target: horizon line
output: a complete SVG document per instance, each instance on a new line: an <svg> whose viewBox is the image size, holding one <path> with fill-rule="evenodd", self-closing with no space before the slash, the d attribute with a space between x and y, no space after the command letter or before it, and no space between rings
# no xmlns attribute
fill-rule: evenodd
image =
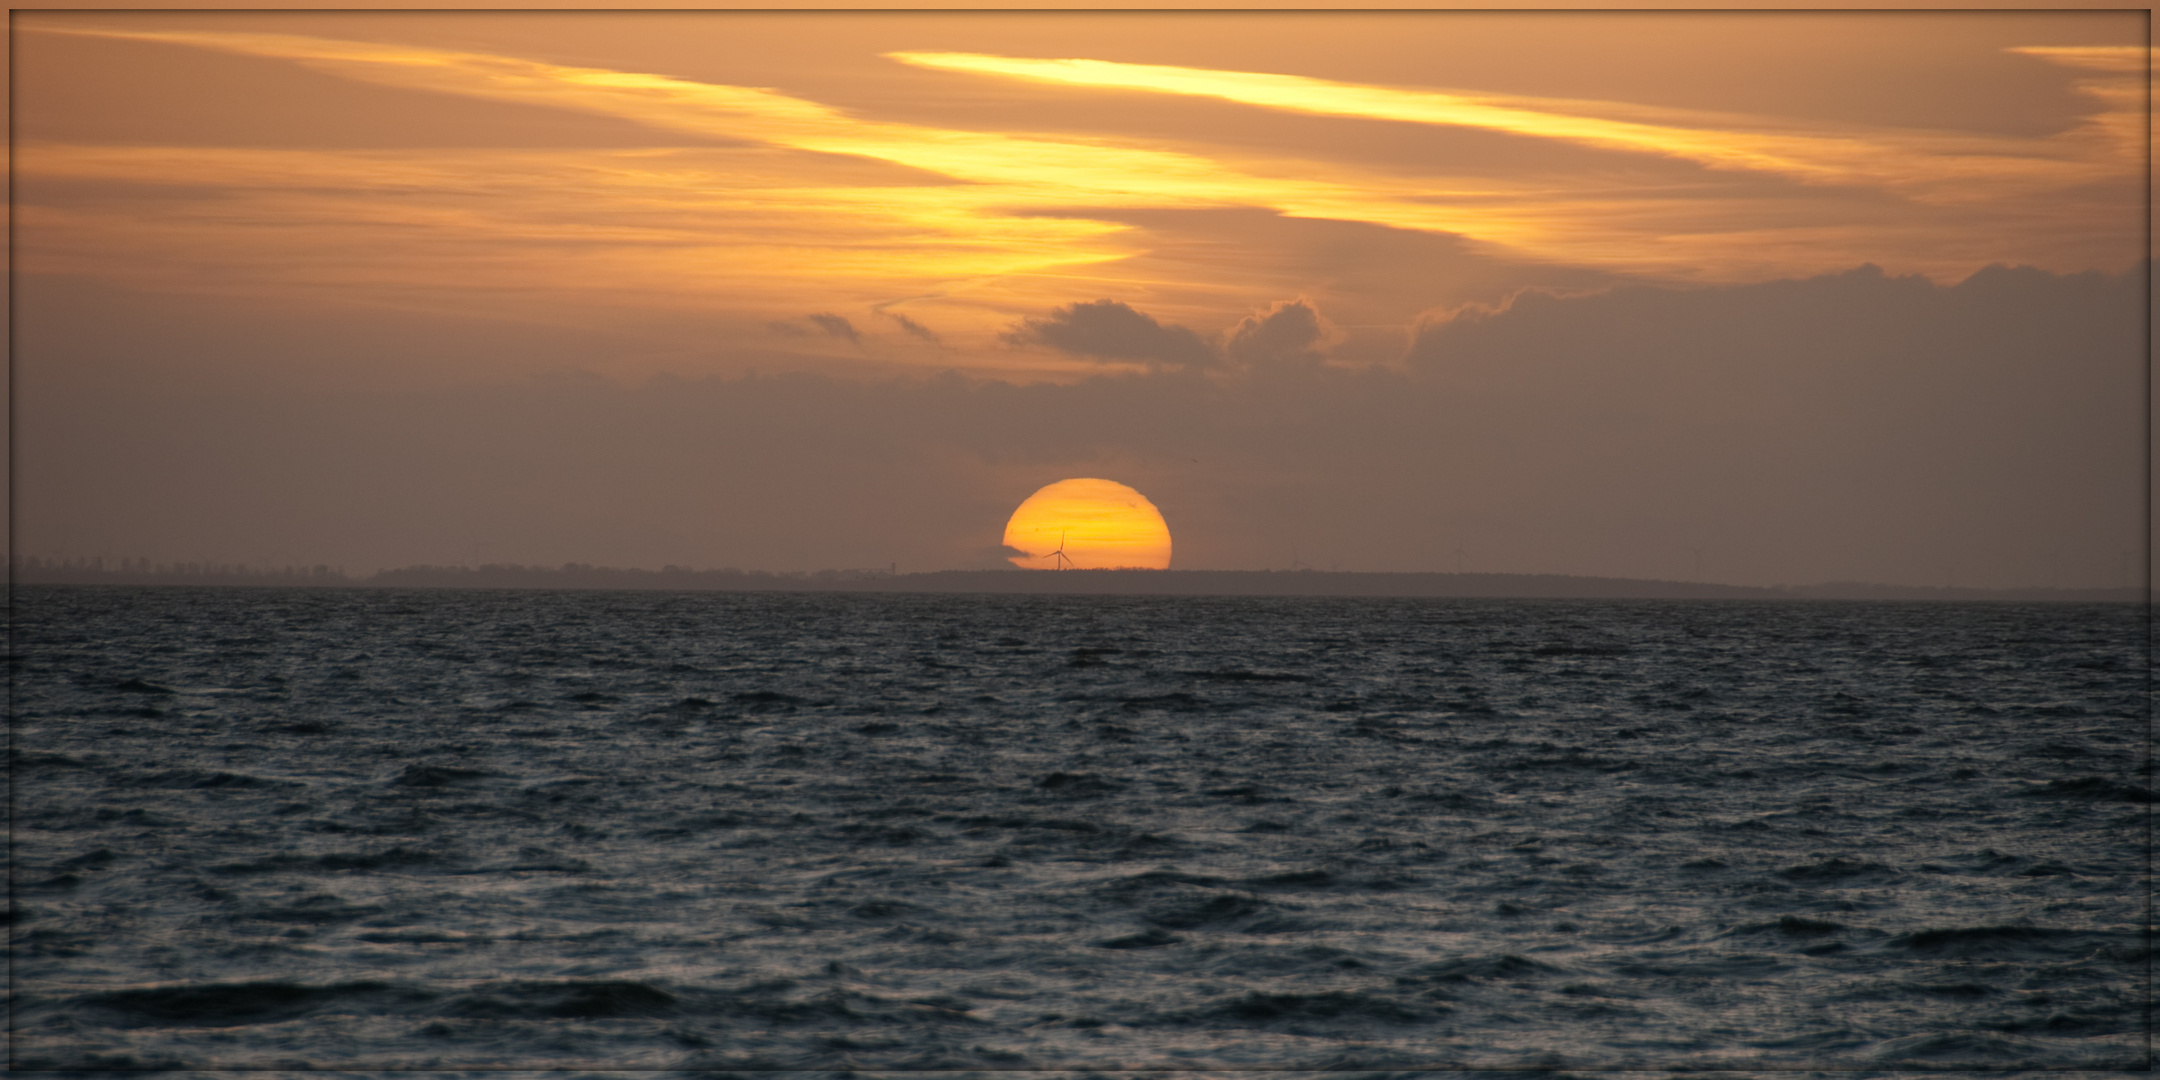
<svg viewBox="0 0 2160 1080"><path fill-rule="evenodd" d="M1809 584L1746 585L1711 581L1534 571L1340 570L1310 567L1194 569L1092 568L1061 572L1006 566L900 572L894 563L886 567L772 571L727 567L702 569L671 564L655 569L568 562L555 566L502 563L390 566L359 575L325 564L279 566L201 561L154 563L150 560L10 555L8 585L118 585L223 587L629 589L685 588L691 591L917 591L907 585L975 585L979 587L919 591L1006 591L982 586L1033 584L1024 592L1106 593L1117 589L1088 589L1086 585L1138 585L1146 578L1165 586L1198 584L1201 578L1232 586L1235 578L1290 579L1305 584L1426 586L1413 592L1331 589L1316 595L1452 595L1431 590L1449 585L1485 587L1465 595L1498 596L1488 588L1543 583L1534 595L1561 596L1569 584L1590 590L1585 598L1644 590L1663 594L1692 593L1697 598L2074 599L2152 601L2151 585L2025 585L2003 586L1923 585L1833 579Z"/></svg>

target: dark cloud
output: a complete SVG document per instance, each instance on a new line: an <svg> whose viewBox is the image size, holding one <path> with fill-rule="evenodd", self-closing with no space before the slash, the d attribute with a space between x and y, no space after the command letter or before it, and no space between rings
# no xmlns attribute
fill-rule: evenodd
<svg viewBox="0 0 2160 1080"><path fill-rule="evenodd" d="M1160 283L1161 296L1212 308L1223 294L1201 285L1231 283L1255 302L1301 294L1345 333L1325 350L1333 361L1361 364L1398 362L1403 351L1402 325L1411 313L1445 302L1501 297L1536 284L1578 291L1624 284L1628 276L1589 268L1526 261L1454 235L1327 219L1288 217L1267 209L1227 208L1132 208L1091 210L1090 216L1145 230L1145 251L1119 264L1137 278ZM1192 291L1180 293L1180 283L1190 283Z"/></svg>
<svg viewBox="0 0 2160 1080"><path fill-rule="evenodd" d="M1023 550L1000 543L982 548L976 553L973 568L1005 569L1016 568L1010 560L1015 557L1032 558L1031 554Z"/></svg>
<svg viewBox="0 0 2160 1080"><path fill-rule="evenodd" d="M806 316L809 321L832 336L844 339L852 343L860 344L859 333L845 317L831 313L816 313Z"/></svg>
<svg viewBox="0 0 2160 1080"><path fill-rule="evenodd" d="M1867 400L1898 401L1923 392L1942 400L1966 400L2011 378L2087 384L2116 377L2126 347L2123 303L2134 290L2129 278L2091 273L2061 276L2029 268L1990 267L1951 287L1916 276L1892 277L1871 265L1809 279L1698 289L1631 287L1573 297L1526 291L1498 308L1471 308L1418 326L1407 357L1412 369L1458 389L1540 394L1550 406L1594 401L1602 411L1621 407L1675 409L1710 406L1783 416L1804 409L1845 411Z"/></svg>
<svg viewBox="0 0 2160 1080"><path fill-rule="evenodd" d="M939 335L902 314L890 312L879 312L883 317L893 320L904 331L930 344L942 346L943 342Z"/></svg>
<svg viewBox="0 0 2160 1080"><path fill-rule="evenodd" d="M1002 337L1009 343L1019 345L1041 344L1070 354L1102 359L1136 361L1164 367L1202 367L1214 363L1215 353L1197 334L1181 326L1163 324L1121 302L1108 299L1070 304L1055 310L1048 318L1027 318Z"/></svg>
<svg viewBox="0 0 2160 1080"><path fill-rule="evenodd" d="M47 300L19 310L16 526L23 554L319 562L351 568L467 560L476 542L502 562L798 568L994 566L1004 521L1033 490L1058 479L1096 475L1134 485L1164 510L1183 567L1333 566L1351 569L1456 570L1521 571L1677 578L1695 573L1742 584L1866 580L1927 585L2120 585L2142 547L2143 277L1993 269L1950 287L1865 269L1816 279L1688 290L1638 288L1569 297L1535 294L1423 325L1403 371L1315 367L1305 379L1219 379L1187 369L1026 386L954 376L876 380L804 375L654 380L526 380L443 388L351 389L206 373L204 359L251 346L237 338L195 340L177 323L146 323L118 299L66 310ZM1278 305L1267 325L1297 344L1295 305Z"/></svg>
<svg viewBox="0 0 2160 1080"><path fill-rule="evenodd" d="M1266 310L1247 317L1231 328L1224 351L1233 363L1252 369L1316 367L1324 361L1323 348L1333 336L1333 329L1303 297L1295 300L1278 302Z"/></svg>

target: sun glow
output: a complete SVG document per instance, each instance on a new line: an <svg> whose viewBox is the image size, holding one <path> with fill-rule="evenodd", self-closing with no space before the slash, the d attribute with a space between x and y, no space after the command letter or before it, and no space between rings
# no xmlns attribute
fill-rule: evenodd
<svg viewBox="0 0 2160 1080"><path fill-rule="evenodd" d="M1063 480L1039 489L1018 507L1009 520L1004 535L1005 546L1026 553L1009 558L1014 565L1034 569L1168 569L1173 541L1160 511L1145 496L1129 486L1104 479L1078 478Z"/></svg>

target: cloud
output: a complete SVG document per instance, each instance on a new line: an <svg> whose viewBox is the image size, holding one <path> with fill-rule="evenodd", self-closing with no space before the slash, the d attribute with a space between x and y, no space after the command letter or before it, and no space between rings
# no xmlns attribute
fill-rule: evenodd
<svg viewBox="0 0 2160 1080"><path fill-rule="evenodd" d="M1230 360L1249 369L1316 367L1324 361L1324 349L1340 335L1307 300L1301 297L1295 300L1278 302L1265 310L1248 316L1233 327L1227 336L1225 351Z"/></svg>
<svg viewBox="0 0 2160 1080"><path fill-rule="evenodd" d="M2070 66L2118 74L2144 74L2147 64L2153 57L2153 51L2142 46L2033 46L2015 47L2005 51L2033 56Z"/></svg>
<svg viewBox="0 0 2160 1080"><path fill-rule="evenodd" d="M1165 325L1121 302L1105 299L1066 305L1055 310L1048 318L1027 318L1002 336L1007 343L1017 345L1042 345L1071 354L1110 360L1135 361L1163 367L1206 367L1215 361L1213 350L1194 332L1176 324Z"/></svg>
<svg viewBox="0 0 2160 1080"><path fill-rule="evenodd" d="M1865 268L1817 278L1690 290L1625 288L1589 295L1521 294L1512 305L1422 326L1403 371L1320 366L1305 379L1207 379L1160 370L1027 385L957 377L863 380L803 375L651 381L533 380L369 390L218 373L203 359L252 350L269 369L301 339L233 320L211 335L182 304L152 309L112 292L62 303L74 280L23 279L16 369L29 409L20 416L16 521L23 553L122 553L164 560L249 558L270 545L350 568L455 561L481 539L502 562L798 568L987 566L1005 520L1028 494L1059 478L1104 477L1134 486L1163 509L1183 568L1286 566L1293 548L1306 564L1368 570L1454 570L1460 545L1474 570L1685 578L1702 548L1705 574L1735 584L1867 580L1929 585L2122 584L2143 541L2143 277L1993 268L1952 286ZM353 339L385 343L391 319L371 312Z"/></svg>
<svg viewBox="0 0 2160 1080"><path fill-rule="evenodd" d="M1752 562L1759 581L1870 577L1928 584L2066 580L2073 557L2085 581L2122 583L2141 517L2142 273L2055 275L2030 268L1989 267L1952 286L1866 267L1811 278L1699 289L1628 287L1585 296L1526 291L1500 309L1466 309L1418 327L1407 358L1410 372L1466 431L1461 450L1546 509L1548 537L1569 529L1615 550L1626 534L1714 537L1733 569Z"/></svg>
<svg viewBox="0 0 2160 1080"><path fill-rule="evenodd" d="M902 314L879 310L880 315L896 322L903 331L930 344L942 346L943 342L938 334Z"/></svg>
<svg viewBox="0 0 2160 1080"><path fill-rule="evenodd" d="M2100 73L2099 77L2080 78L2075 85L2079 92L2101 103L2102 110L2087 117L2081 127L2064 133L2056 138L2066 142L2082 138L2095 145L2113 147L2119 158L2134 159L2149 155L2151 131L2149 117L2149 74L2154 49L2138 46L2014 47L2007 52L2031 56L2063 67Z"/></svg>
<svg viewBox="0 0 2160 1080"><path fill-rule="evenodd" d="M815 313L805 316L809 321L832 336L844 339L855 344L860 344L860 334L845 317L831 313Z"/></svg>
<svg viewBox="0 0 2160 1080"><path fill-rule="evenodd" d="M1021 549L1000 543L979 549L976 553L973 561L979 565L968 568L1001 569L1012 569L1015 565L1010 561L1015 558L1036 558L1033 554Z"/></svg>
<svg viewBox="0 0 2160 1080"><path fill-rule="evenodd" d="M1779 131L1763 118L1622 104L1386 87L1292 75L1078 59L1034 59L959 53L899 52L890 57L917 66L1049 83L1204 97L1299 113L1483 129L1598 148L1668 156L1712 168L1770 172L1805 182L1900 186L1987 183L2063 187L2119 175L2128 159L2096 159L2084 143L1855 128L1810 132ZM2031 53L2110 70L2126 68L2116 50L2035 50Z"/></svg>
<svg viewBox="0 0 2160 1080"><path fill-rule="evenodd" d="M1334 117L1422 124L1443 141L1469 129L1537 140L1530 170L1465 154L1402 153L1389 164L1341 152L1330 135L1241 149L1203 131L1175 132L1124 108L1087 109L1098 131L994 131L903 122L778 91L444 48L205 29L146 31L46 22L24 48L58 33L275 59L363 83L614 118L691 145L604 149L463 147L209 146L23 141L15 148L21 271L84 274L176 291L321 292L378 304L513 308L533 297L547 319L573 308L747 308L747 318L961 288L940 312L940 336L958 353L990 339L1009 316L1073 295L1162 292L1155 255L1193 239L1227 266L1203 279L1169 278L1171 286L1221 287L1223 274L1253 282L1267 263L1236 258L1251 235L1162 234L1132 221L1247 213L1460 238L1484 257L1709 281L1757 280L1849 266L1866 258L1950 278L2005 258L2060 268L2123 265L2142 254L2137 226L2144 201L2142 84L2116 52L2027 50L2020 62L2061 68L2096 106L2087 120L2041 138L1845 126L1781 131L1771 118L1355 84L1281 74L956 54L901 54L909 62L1062 85L1077 105L1105 87L1185 95ZM1310 278L1270 282L1259 296L1312 287ZM1836 190L1788 181L1830 179Z"/></svg>
<svg viewBox="0 0 2160 1080"><path fill-rule="evenodd" d="M1430 185L1403 183L1317 161L1287 172L1279 167L1248 168L1210 154L1161 148L1155 141L1067 138L1021 132L990 132L874 120L769 89L693 81L640 72L566 66L509 56L284 34L207 31L57 30L58 32L181 45L295 61L331 73L380 84L598 113L709 138L755 141L790 149L874 159L966 182L919 187L907 194L928 204L914 208L925 224L944 224L956 212L982 218L990 233L1024 231L1028 216L1010 213L1012 206L1085 207L1261 205L1304 216L1370 220L1408 228L1465 229L1493 216L1430 203ZM1067 264L1104 258L1102 249L1057 251L1034 246L1027 256Z"/></svg>

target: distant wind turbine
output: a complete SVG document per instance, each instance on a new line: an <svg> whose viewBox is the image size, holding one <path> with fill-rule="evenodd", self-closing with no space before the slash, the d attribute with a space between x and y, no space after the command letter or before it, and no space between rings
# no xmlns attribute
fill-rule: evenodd
<svg viewBox="0 0 2160 1080"><path fill-rule="evenodd" d="M1465 565L1466 553L1463 547L1459 545L1453 552L1457 565L1457 574L1465 573Z"/></svg>
<svg viewBox="0 0 2160 1080"><path fill-rule="evenodd" d="M1065 532L1061 530L1060 544L1058 548L1040 558L1052 558L1058 561L1054 564L1056 569L1061 570L1067 568L1071 561L1064 551Z"/></svg>

